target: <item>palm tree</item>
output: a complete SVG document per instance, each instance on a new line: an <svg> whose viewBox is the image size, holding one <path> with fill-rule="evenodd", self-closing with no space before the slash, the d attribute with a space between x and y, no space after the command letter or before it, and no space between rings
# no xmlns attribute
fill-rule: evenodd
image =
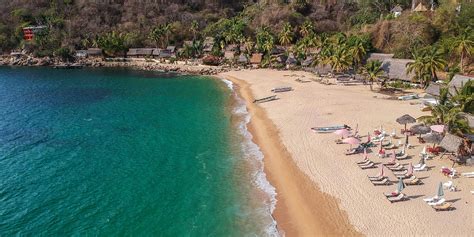
<svg viewBox="0 0 474 237"><path fill-rule="evenodd" d="M413 80L416 81L420 82L421 85L424 89L425 87L426 82L425 82L426 77L426 73L424 59L424 53L417 50L412 51L412 56L415 62L411 62L407 63L406 68L407 74L414 73L414 75Z"/></svg>
<svg viewBox="0 0 474 237"><path fill-rule="evenodd" d="M269 54L273 48L274 44L274 39L269 30L268 27L262 27L257 30L256 39L256 44L258 51L267 54Z"/></svg>
<svg viewBox="0 0 474 237"><path fill-rule="evenodd" d="M468 26L468 28L464 30L462 34L457 37L454 42L454 47L455 51L459 53L460 57L460 64L461 72L464 73L464 67L463 60L465 56L470 56L474 46L473 34L469 32L471 32L470 28Z"/></svg>
<svg viewBox="0 0 474 237"><path fill-rule="evenodd" d="M313 26L311 22L312 21L306 20L300 27L300 31L298 32L302 35L301 36L305 37L313 33Z"/></svg>
<svg viewBox="0 0 474 237"><path fill-rule="evenodd" d="M376 60L374 61L369 61L363 68L363 72L366 77L366 80L370 82L369 84L370 86L370 90L374 90L372 86L374 81L377 81L378 77L383 74L382 63L381 61Z"/></svg>
<svg viewBox="0 0 474 237"><path fill-rule="evenodd" d="M345 70L349 69L352 59L349 51L344 45L340 46L333 46L328 57L327 58L327 62L331 65L332 69L336 71L337 72L341 72Z"/></svg>
<svg viewBox="0 0 474 237"><path fill-rule="evenodd" d="M164 35L163 30L160 26L157 26L152 29L149 34L149 39L155 42L157 48L159 45L163 36Z"/></svg>
<svg viewBox="0 0 474 237"><path fill-rule="evenodd" d="M367 50L363 42L360 38L357 38L353 45L352 45L350 50L352 54L352 56L354 63L355 66L358 66L362 60L366 55L367 54Z"/></svg>
<svg viewBox="0 0 474 237"><path fill-rule="evenodd" d="M163 34L165 37L164 47L166 47L168 45L169 41L169 37L170 35L173 31L173 27L170 23L166 23L161 26L163 33Z"/></svg>
<svg viewBox="0 0 474 237"><path fill-rule="evenodd" d="M293 34L291 25L287 22L283 25L283 27L279 35L279 40L281 45L287 46L292 43L293 38Z"/></svg>
<svg viewBox="0 0 474 237"><path fill-rule="evenodd" d="M244 45L245 53L249 56L251 56L254 48L254 43L250 37L249 37L245 40Z"/></svg>
<svg viewBox="0 0 474 237"><path fill-rule="evenodd" d="M190 29L193 34L193 40L196 40L196 36L199 29L199 23L195 20L193 20L191 24L191 28Z"/></svg>
<svg viewBox="0 0 474 237"><path fill-rule="evenodd" d="M427 73L429 73L432 79L436 81L438 78L436 72L444 69L447 63L440 49L436 47L430 47L425 54L423 61L424 61L424 67Z"/></svg>

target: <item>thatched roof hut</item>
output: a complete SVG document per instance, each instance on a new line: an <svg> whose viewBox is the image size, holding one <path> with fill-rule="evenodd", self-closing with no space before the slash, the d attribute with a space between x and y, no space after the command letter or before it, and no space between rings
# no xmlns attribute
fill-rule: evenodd
<svg viewBox="0 0 474 237"><path fill-rule="evenodd" d="M414 62L414 60L408 59L385 59L382 63L382 68L385 72L389 79L396 79L406 81L411 81L414 75L413 73L407 74L407 64L411 62Z"/></svg>
<svg viewBox="0 0 474 237"><path fill-rule="evenodd" d="M248 60L249 61L247 57L245 56L247 55L241 54L240 54L237 60L238 63L241 64L248 64Z"/></svg>
<svg viewBox="0 0 474 237"><path fill-rule="evenodd" d="M87 51L87 56L95 57L99 57L103 55L102 49L98 48L88 48Z"/></svg>
<svg viewBox="0 0 474 237"><path fill-rule="evenodd" d="M404 125L411 123L415 123L416 121L416 119L411 116L407 114L404 115L396 119L396 123L397 121L398 123L403 125L406 124Z"/></svg>
<svg viewBox="0 0 474 237"><path fill-rule="evenodd" d="M429 10L421 3L419 3L415 9L412 11L419 12L424 12Z"/></svg>
<svg viewBox="0 0 474 237"><path fill-rule="evenodd" d="M456 90L460 90L468 81L474 80L474 78L472 77L456 74L449 83L448 86L449 86L449 90L452 95L454 95L456 94Z"/></svg>
<svg viewBox="0 0 474 237"><path fill-rule="evenodd" d="M457 152L459 148L462 144L463 143L463 139L457 136L450 134L446 134L444 138L442 140L439 146L440 146L447 151L452 152Z"/></svg>
<svg viewBox="0 0 474 237"><path fill-rule="evenodd" d="M426 89L425 92L429 95L433 96L434 97L438 97L440 96L440 92L441 86L439 84L435 84L434 83L430 84Z"/></svg>
<svg viewBox="0 0 474 237"><path fill-rule="evenodd" d="M377 60L383 62L385 60L389 59L393 59L394 55L394 54L375 53L371 53L368 58L367 61L375 61Z"/></svg>

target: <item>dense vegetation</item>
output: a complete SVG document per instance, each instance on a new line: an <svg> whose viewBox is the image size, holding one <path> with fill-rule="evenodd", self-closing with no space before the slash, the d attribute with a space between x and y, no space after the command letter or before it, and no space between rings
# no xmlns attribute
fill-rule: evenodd
<svg viewBox="0 0 474 237"><path fill-rule="evenodd" d="M189 58L202 56L202 39L208 35L217 39L211 54L222 57L225 46L233 44L244 46L242 53L249 55L253 52L264 53L264 65L280 65L269 54L278 45L286 46L299 62L311 56L317 64L330 64L335 71L343 71L352 68L374 74L361 66L367 53L373 51L392 53L397 57L415 59L409 69L423 85L427 85L431 80L439 78L437 72L449 68L448 73L470 71L474 39L474 4L466 2L459 4L449 0L434 1L436 5L435 11L419 12L409 11L414 3L424 3L429 9L431 1L390 0L324 1L295 0L290 3L286 1L257 1L251 4L247 1L226 1L222 0L206 1L181 1L177 0L159 1L142 1L138 4L130 0L97 1L87 0L12 0L0 5L0 47L5 51L21 48L34 52L37 56L53 55L66 57L65 53L88 47L100 47L109 55L117 55L131 47L164 47L169 44L181 45L186 40L193 40L192 45L186 45L182 57ZM31 25L47 25L48 29L38 34L32 42L22 40L22 27ZM406 10L397 19L389 10L398 5Z"/></svg>

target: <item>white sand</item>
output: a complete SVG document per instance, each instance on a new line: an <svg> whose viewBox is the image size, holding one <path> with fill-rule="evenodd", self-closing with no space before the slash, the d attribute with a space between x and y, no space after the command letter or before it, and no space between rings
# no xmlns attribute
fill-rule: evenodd
<svg viewBox="0 0 474 237"><path fill-rule="evenodd" d="M441 166L451 166L452 162L437 157L427 163L432 170L415 173L425 184L417 186L408 186L403 192L412 198L408 201L390 204L382 193L394 191L397 185L375 187L367 180L367 175L376 175L380 169L361 170L354 162L362 160L362 155L345 156L343 153L350 145L336 145L334 141L338 137L333 134L316 134L310 131L311 127L338 124L348 124L354 128L357 123L362 136L382 125L389 134L396 127L398 135L402 126L395 122L396 118L407 113L416 118L423 114L418 105L410 105L409 101L398 101L382 99L383 95L372 92L366 86L341 86L335 85L327 86L315 82L305 83L294 82L297 77L284 76L294 74L305 75L305 80L313 77L310 73L269 70L245 70L220 74L225 78L242 80L249 84L254 97L259 98L271 95L270 88L281 86L292 86L294 91L278 94L279 100L261 104L267 115L277 128L281 141L300 170L309 176L312 181L324 192L340 201L339 207L347 212L350 223L362 234L372 236L438 235L447 236L474 236L473 207L473 196L469 191L474 190L474 179L460 178L452 180L461 191L455 192L445 191L445 196L448 201L452 201L456 210L445 212L436 212L421 199L435 194L440 181L445 182L451 179L438 172ZM418 144L415 138L411 136L410 141L416 147L407 151L412 158L400 163L416 162L420 159L418 155L423 146ZM372 152L368 157L375 161L385 163L388 161L376 157ZM457 167L460 172L474 171L474 167ZM280 195L291 195L276 187ZM390 174L392 180L396 179Z"/></svg>

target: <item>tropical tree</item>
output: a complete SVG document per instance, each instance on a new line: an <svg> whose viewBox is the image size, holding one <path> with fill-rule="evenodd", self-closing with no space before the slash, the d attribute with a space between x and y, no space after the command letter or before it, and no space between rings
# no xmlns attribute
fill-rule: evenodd
<svg viewBox="0 0 474 237"><path fill-rule="evenodd" d="M369 81L370 89L370 90L374 90L372 86L374 81L377 81L378 77L382 75L383 74L382 63L381 61L377 60L373 61L369 61L363 68L363 73L366 77L366 80Z"/></svg>
<svg viewBox="0 0 474 237"><path fill-rule="evenodd" d="M357 67L361 62L363 59L367 54L367 50L366 46L364 42L361 38L357 37L354 37L352 41L351 43L350 41L350 51L352 55L353 60L353 64Z"/></svg>
<svg viewBox="0 0 474 237"><path fill-rule="evenodd" d="M159 26L153 28L152 29L149 34L149 39L155 42L156 47L158 48L161 42L162 38L164 35L163 29Z"/></svg>
<svg viewBox="0 0 474 237"><path fill-rule="evenodd" d="M287 21L283 26L283 27L279 34L279 40L281 45L288 46L292 42L294 34L293 36L293 32L292 27Z"/></svg>
<svg viewBox="0 0 474 237"><path fill-rule="evenodd" d="M474 45L474 38L472 30L469 27L463 31L459 36L454 39L453 45L456 53L457 52L460 56L460 68L462 73L464 73L464 57L467 56L471 56L471 52L473 51Z"/></svg>
<svg viewBox="0 0 474 237"><path fill-rule="evenodd" d="M470 131L467 120L460 106L455 104L449 99L450 95L448 88L440 88L440 96L437 105L430 106L431 111L431 115L422 116L417 119L429 125L436 124L444 124L447 128L448 132L462 135L462 134Z"/></svg>
<svg viewBox="0 0 474 237"><path fill-rule="evenodd" d="M424 60L424 67L427 73L429 73L431 77L431 79L436 81L438 78L436 72L444 69L447 63L440 49L436 47L432 47L428 49L424 55L423 62Z"/></svg>
<svg viewBox="0 0 474 237"><path fill-rule="evenodd" d="M190 32L191 31L193 35L193 40L196 40L196 36L198 32L199 28L199 23L195 20L193 20L191 24Z"/></svg>
<svg viewBox="0 0 474 237"><path fill-rule="evenodd" d="M169 42L169 38L173 31L173 26L169 23L168 23L161 25L161 27L163 32L164 38L165 36L165 41L163 45L165 47L167 46Z"/></svg>
<svg viewBox="0 0 474 237"><path fill-rule="evenodd" d="M128 34L123 33L119 33L115 31L113 31L98 37L97 42L98 46L105 51L106 54L114 56L118 53L120 53L124 52L128 49L129 45L127 44L129 36Z"/></svg>
<svg viewBox="0 0 474 237"><path fill-rule="evenodd" d="M244 43L244 51L246 52L243 52L249 56L252 55L252 54L255 44L250 37L247 37L247 38Z"/></svg>
<svg viewBox="0 0 474 237"><path fill-rule="evenodd" d="M313 33L314 33L313 26L313 25L310 20L306 20L300 27L300 31L299 32L302 37L305 37Z"/></svg>
<svg viewBox="0 0 474 237"><path fill-rule="evenodd" d="M256 42L257 50L267 55L269 55L271 52L274 46L274 38L267 27L262 27L257 30L256 38Z"/></svg>
<svg viewBox="0 0 474 237"><path fill-rule="evenodd" d="M343 46L333 46L331 50L329 50L329 54L326 58L326 62L330 65L331 65L332 69L337 72L341 72L346 70L350 67L352 60L350 53L350 52L345 45L341 45Z"/></svg>
<svg viewBox="0 0 474 237"><path fill-rule="evenodd" d="M418 50L413 50L412 52L412 56L414 61L412 62L407 63L406 68L407 74L413 73L414 75L413 79L411 80L417 81L421 84L424 89L429 84L429 80L425 81L427 77L426 78L426 73L424 59L424 53Z"/></svg>

